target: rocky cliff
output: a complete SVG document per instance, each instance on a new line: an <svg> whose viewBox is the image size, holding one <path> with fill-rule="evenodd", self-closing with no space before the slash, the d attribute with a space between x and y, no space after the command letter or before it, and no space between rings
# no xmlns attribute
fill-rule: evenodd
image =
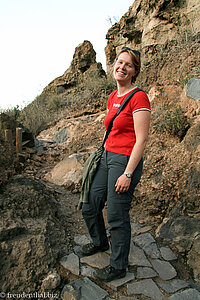
<svg viewBox="0 0 200 300"><path fill-rule="evenodd" d="M108 80L100 62L96 62L96 53L92 45L89 41L85 41L76 47L70 67L65 72L63 75L53 80L35 100L25 108L21 114L21 118L26 126L32 129L33 133L37 134L46 127L49 122L53 123L59 119L68 115L76 115L89 114L103 110L106 108L106 98L114 88L113 80Z"/></svg>
<svg viewBox="0 0 200 300"><path fill-rule="evenodd" d="M88 75L93 78L97 77L105 77L105 73L102 67L101 63L96 63L96 53L93 48L92 44L88 41L84 41L84 42L80 44L76 47L70 67L66 70L64 74L51 82L45 89L47 91L52 91L60 93L64 92L70 88L79 85L88 79Z"/></svg>
<svg viewBox="0 0 200 300"><path fill-rule="evenodd" d="M156 84L183 84L189 76L195 76L197 66L199 66L200 36L200 21L199 17L200 11L200 2L197 0L161 0L157 1L151 0L135 0L127 13L121 18L120 22L112 26L109 30L106 37L108 42L105 49L107 62L107 72L111 73L115 57L120 48L125 45L141 51L142 71L139 80L143 87L147 89L152 85Z"/></svg>

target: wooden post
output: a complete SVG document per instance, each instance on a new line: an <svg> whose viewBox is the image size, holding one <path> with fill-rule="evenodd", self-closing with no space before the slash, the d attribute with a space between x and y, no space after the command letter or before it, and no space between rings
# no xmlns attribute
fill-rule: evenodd
<svg viewBox="0 0 200 300"><path fill-rule="evenodd" d="M5 132L5 142L10 143L8 144L12 144L12 131L10 129L6 129Z"/></svg>
<svg viewBox="0 0 200 300"><path fill-rule="evenodd" d="M16 151L17 153L21 153L22 151L22 128L16 128Z"/></svg>

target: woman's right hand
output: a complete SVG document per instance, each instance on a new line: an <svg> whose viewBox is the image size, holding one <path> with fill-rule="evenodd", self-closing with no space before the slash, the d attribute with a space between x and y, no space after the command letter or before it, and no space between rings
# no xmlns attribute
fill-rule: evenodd
<svg viewBox="0 0 200 300"><path fill-rule="evenodd" d="M129 178L124 174L122 174L117 180L115 185L116 189L115 190L118 194L122 193L127 192L130 186L131 180L131 178Z"/></svg>

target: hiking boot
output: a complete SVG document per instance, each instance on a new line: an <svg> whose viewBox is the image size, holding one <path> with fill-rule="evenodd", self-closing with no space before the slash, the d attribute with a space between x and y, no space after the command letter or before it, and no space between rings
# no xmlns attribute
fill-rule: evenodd
<svg viewBox="0 0 200 300"><path fill-rule="evenodd" d="M88 243L90 244L83 245L80 250L82 256L89 256L94 254L98 252L102 252L108 250L109 248L109 244L106 244L102 246L96 246L92 243Z"/></svg>
<svg viewBox="0 0 200 300"><path fill-rule="evenodd" d="M117 279L122 278L126 276L126 269L116 269L110 265L109 265L104 268L97 270L94 273L94 277L99 280L107 282Z"/></svg>

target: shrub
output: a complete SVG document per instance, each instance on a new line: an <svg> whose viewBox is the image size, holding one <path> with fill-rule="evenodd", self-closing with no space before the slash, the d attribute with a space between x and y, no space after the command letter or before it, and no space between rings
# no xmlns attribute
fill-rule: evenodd
<svg viewBox="0 0 200 300"><path fill-rule="evenodd" d="M4 113L8 115L14 119L15 120L17 120L19 118L20 114L20 110L18 105L14 106L16 107L5 109L0 109L0 113Z"/></svg>
<svg viewBox="0 0 200 300"><path fill-rule="evenodd" d="M92 76L92 74L89 74L91 75L87 78L87 82L84 85L85 89L90 91L93 92L96 90L102 90L106 92L104 93L109 93L115 89L116 89L116 83L113 77L111 76L104 77L106 76L100 77Z"/></svg>
<svg viewBox="0 0 200 300"><path fill-rule="evenodd" d="M165 105L162 110L163 112L160 117L158 121L155 123L154 128L159 131L162 132L167 132L172 135L179 137L181 141L182 140L190 126L184 111L179 104L179 106L174 106L173 108L168 105Z"/></svg>
<svg viewBox="0 0 200 300"><path fill-rule="evenodd" d="M63 116L79 110L86 109L90 107L94 110L105 101L107 96L115 87L115 83L112 77L107 77L103 76L101 77L95 76L95 74L91 74L84 83L72 88L66 90L60 86L59 93L52 91L45 91L35 98L35 100L29 104L23 109L20 111L18 106L13 109L8 111L9 115L13 115L14 119L22 123L31 130L34 135L36 135L42 130L47 128L49 124L58 120L63 117Z"/></svg>

